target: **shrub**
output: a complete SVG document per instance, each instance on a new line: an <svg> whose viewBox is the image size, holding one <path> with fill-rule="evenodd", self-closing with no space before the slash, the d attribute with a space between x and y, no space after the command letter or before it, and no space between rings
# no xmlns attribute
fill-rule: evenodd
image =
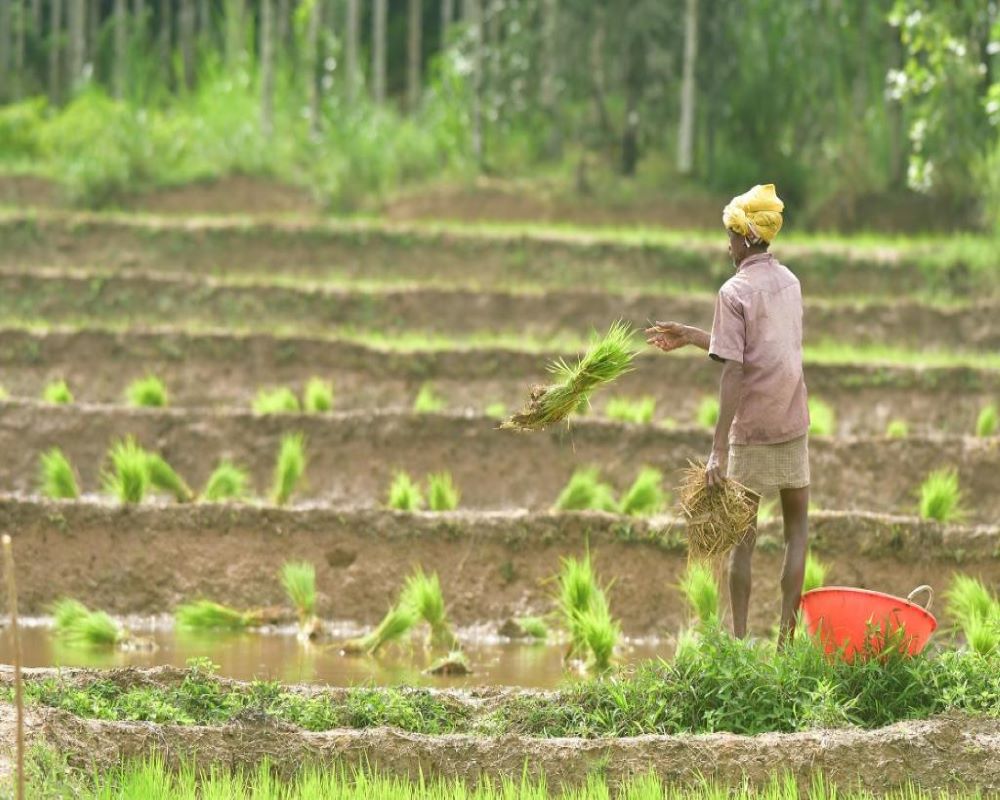
<svg viewBox="0 0 1000 800"><path fill-rule="evenodd" d="M709 429L714 429L718 421L719 413L719 402L717 398L713 397L704 397L699 405L696 414L696 418L699 426Z"/></svg>
<svg viewBox="0 0 1000 800"><path fill-rule="evenodd" d="M76 499L79 495L79 490L75 472L70 461L60 449L56 447L44 452L40 459L40 484L42 494L51 499Z"/></svg>
<svg viewBox="0 0 1000 800"><path fill-rule="evenodd" d="M828 567L810 552L807 555L805 566L803 586L803 593L815 589L822 588L825 584L828 571Z"/></svg>
<svg viewBox="0 0 1000 800"><path fill-rule="evenodd" d="M447 471L429 475L427 479L428 483L428 505L431 510L437 512L451 511L457 508L460 498L460 493L454 484L451 474Z"/></svg>
<svg viewBox="0 0 1000 800"><path fill-rule="evenodd" d="M129 436L112 444L108 457L110 468L103 474L103 483L105 490L127 505L141 503L150 485L150 474L147 453L138 445L133 437Z"/></svg>
<svg viewBox="0 0 1000 800"><path fill-rule="evenodd" d="M296 610L299 621L300 629L305 629L315 616L316 602L315 569L312 563L304 562L287 562L283 564L280 574L281 584Z"/></svg>
<svg viewBox="0 0 1000 800"><path fill-rule="evenodd" d="M942 469L929 474L920 488L920 502L919 511L922 518L946 522L955 520L961 517L962 513L960 506L961 496L957 471L953 469Z"/></svg>
<svg viewBox="0 0 1000 800"><path fill-rule="evenodd" d="M291 413L297 413L301 411L298 399L292 390L286 387L280 387L273 389L260 389L252 405L254 413L264 415Z"/></svg>
<svg viewBox="0 0 1000 800"><path fill-rule="evenodd" d="M244 498L248 493L249 478L246 472L228 461L223 459L210 476L202 493L202 499L207 502L222 502Z"/></svg>
<svg viewBox="0 0 1000 800"><path fill-rule="evenodd" d="M303 406L308 413L322 413L332 411L334 396L332 383L317 377L309 378L304 391Z"/></svg>
<svg viewBox="0 0 1000 800"><path fill-rule="evenodd" d="M656 514L662 511L667 502L667 495L662 488L663 476L659 470L651 467L644 467L639 473L632 485L621 499L619 506L620 513L632 516L644 516Z"/></svg>
<svg viewBox="0 0 1000 800"><path fill-rule="evenodd" d="M136 407L166 407L168 403L168 396L166 388L159 378L151 375L144 378L138 379L131 383L126 391L126 398L129 404Z"/></svg>
<svg viewBox="0 0 1000 800"><path fill-rule="evenodd" d="M615 513L618 509L611 487L601 482L597 468L580 468L575 471L557 499L553 509L559 511L586 510L601 510Z"/></svg>
<svg viewBox="0 0 1000 800"><path fill-rule="evenodd" d="M176 608L174 614L176 623L179 627L191 630L242 630L257 623L257 615L251 612L245 612L208 600L201 600L180 605Z"/></svg>
<svg viewBox="0 0 1000 800"><path fill-rule="evenodd" d="M836 430L836 424L835 413L832 407L818 398L811 397L808 402L810 421L809 433L813 435L824 436L831 436L835 434Z"/></svg>
<svg viewBox="0 0 1000 800"><path fill-rule="evenodd" d="M418 511L423 505L423 497L419 487L406 472L398 471L395 475L388 494L388 507L395 510L411 512Z"/></svg>
<svg viewBox="0 0 1000 800"><path fill-rule="evenodd" d="M305 438L301 433L283 435L275 468L271 496L274 503L280 506L287 504L300 482L304 474L306 466L306 445Z"/></svg>
<svg viewBox="0 0 1000 800"><path fill-rule="evenodd" d="M690 561L679 586L693 617L698 621L702 630L718 626L720 618L719 613L719 590L718 583L710 567L703 563L696 561Z"/></svg>
<svg viewBox="0 0 1000 800"><path fill-rule="evenodd" d="M163 457L157 454L147 454L147 467L149 475L149 482L153 487L172 494L178 502L190 502L193 498L193 493L186 483L175 471Z"/></svg>
<svg viewBox="0 0 1000 800"><path fill-rule="evenodd" d="M413 408L413 412L418 414L435 413L442 411L445 406L445 401L437 395L432 385L428 383L424 383L421 387L414 401Z"/></svg>
<svg viewBox="0 0 1000 800"><path fill-rule="evenodd" d="M977 419L976 428L976 435L979 437L990 437L996 435L998 431L998 409L995 404L991 404L984 407L980 412Z"/></svg>
<svg viewBox="0 0 1000 800"><path fill-rule="evenodd" d="M899 419L894 419L887 424L886 435L889 438L905 438L909 436L909 425L905 420Z"/></svg>
<svg viewBox="0 0 1000 800"><path fill-rule="evenodd" d="M651 424L654 415L656 403L654 398L650 396L634 399L620 397L610 399L607 405L605 413L611 419L633 424Z"/></svg>
<svg viewBox="0 0 1000 800"><path fill-rule="evenodd" d="M74 403L74 398L65 380L58 380L49 383L43 388L42 398L44 402L58 405Z"/></svg>

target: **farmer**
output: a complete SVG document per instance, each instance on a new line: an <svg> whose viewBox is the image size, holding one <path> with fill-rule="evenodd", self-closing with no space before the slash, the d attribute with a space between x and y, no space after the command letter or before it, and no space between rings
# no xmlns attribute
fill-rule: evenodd
<svg viewBox="0 0 1000 800"><path fill-rule="evenodd" d="M729 580L734 636L746 636L751 582L751 561L756 539L756 508L762 496L780 494L784 527L785 551L781 580L782 604L779 645L793 634L802 588L806 555L810 473L808 454L809 417L802 361L802 292L797 278L767 250L781 228L783 205L772 184L760 185L733 199L723 210L723 222L729 236L729 251L737 272L719 289L711 333L679 322L658 322L646 331L648 343L666 352L691 344L706 350L712 359L722 363L719 413L712 450L706 466L706 481L711 488L728 476L754 491L754 523L731 554Z"/></svg>

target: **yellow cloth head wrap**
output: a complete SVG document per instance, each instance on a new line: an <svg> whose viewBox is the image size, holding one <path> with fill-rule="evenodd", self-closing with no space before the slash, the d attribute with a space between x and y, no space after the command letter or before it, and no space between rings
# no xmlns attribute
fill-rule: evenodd
<svg viewBox="0 0 1000 800"><path fill-rule="evenodd" d="M783 221L782 212L785 205L776 193L774 183L755 186L745 193L733 198L723 211L723 222L726 228L753 241L771 242L781 229Z"/></svg>

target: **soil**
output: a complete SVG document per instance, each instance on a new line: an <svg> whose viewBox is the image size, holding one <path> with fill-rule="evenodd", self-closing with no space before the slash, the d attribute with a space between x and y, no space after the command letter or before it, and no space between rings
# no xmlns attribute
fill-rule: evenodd
<svg viewBox="0 0 1000 800"><path fill-rule="evenodd" d="M460 626L486 624L493 627L512 617L548 614L552 607L550 578L558 569L560 557L580 554L588 543L603 581L612 581L612 608L628 636L672 635L686 624L686 610L676 587L688 561L681 523L665 518L643 521L594 512L528 514L523 512L408 514L373 510L269 509L238 505L116 507L92 502L64 503L6 498L0 501L0 527L12 536L17 557L20 607L25 614L44 613L53 601L66 595L119 614L159 614L193 598L206 597L242 608L281 605L285 600L275 574L285 559L307 560L316 566L320 617L375 625L396 596L403 580L416 563L439 573L452 620ZM815 512L811 519L812 549L829 568L828 582L905 595L925 582L943 592L955 572L977 576L989 586L1000 586L1000 527L964 527L860 513ZM782 554L780 520L762 524L759 539L751 627L764 635L778 618Z"/></svg>
<svg viewBox="0 0 1000 800"><path fill-rule="evenodd" d="M0 405L0 486L8 491L29 492L35 488L39 455L51 446L61 447L80 472L83 491L97 491L106 451L113 440L132 433L145 448L158 451L195 487L202 486L222 456L246 466L260 494L268 488L281 435L297 431L306 435L309 461L301 497L346 506L382 504L395 471L402 469L418 478L446 468L453 473L465 508L549 508L575 469L586 464L599 464L606 479L619 491L625 490L643 464L663 469L671 482L690 458L704 458L710 449L709 431L632 426L593 420L535 435L496 431L496 420L474 415L375 413L258 416L246 412L181 409L131 409L85 405L59 406L14 401ZM944 467L957 468L969 520L993 521L1000 513L995 477L1000 460L1000 439L912 436L904 440L853 438L812 440L812 500L823 509L913 513L919 485L930 471Z"/></svg>
<svg viewBox="0 0 1000 800"><path fill-rule="evenodd" d="M36 270L0 273L0 315L43 320L87 319L126 324L189 323L218 326L289 326L312 332L338 327L392 334L417 332L442 335L521 334L542 338L562 333L581 334L591 330L605 330L614 319L623 319L642 330L650 320L671 317L710 330L714 303L710 296L668 296L661 294L621 294L576 290L521 292L413 287L397 288L326 288L313 285L277 286L272 283L232 284L201 277L152 274L110 276L104 272ZM961 350L1000 349L1000 305L988 302L944 308L913 301L846 303L807 302L805 310L806 344L830 341L846 344L921 348L927 344L927 331L934 330L934 346Z"/></svg>
<svg viewBox="0 0 1000 800"><path fill-rule="evenodd" d="M222 214L312 215L320 212L320 207L308 191L270 179L243 175L233 175L225 177L172 187L155 189L135 196L128 201L129 210L159 214L199 215Z"/></svg>
<svg viewBox="0 0 1000 800"><path fill-rule="evenodd" d="M259 388L286 385L298 391L312 375L320 375L333 381L337 411L376 409L406 411L424 382L430 381L451 410L481 412L489 403L502 402L510 411L523 403L527 386L543 378L543 364L552 357L573 358L571 353L534 354L497 347L441 351L397 352L324 338L221 333L186 333L172 329L122 332L93 330L33 331L0 328L0 366L4 388L14 397L37 398L48 381L67 379L77 401L120 404L127 383L151 373L160 377L168 387L171 405L193 407L250 406ZM925 368L852 364L836 366L806 364L806 376L810 392L835 408L840 435L881 435L891 419L907 419L912 433L942 432L956 434L973 430L980 408L1000 396L1000 372L959 367ZM694 424L698 404L707 395L717 393L718 371L707 366L703 358L665 358L650 351L639 358L636 369L592 401L598 415L609 398L651 396L657 401L657 421L669 418L680 424Z"/></svg>

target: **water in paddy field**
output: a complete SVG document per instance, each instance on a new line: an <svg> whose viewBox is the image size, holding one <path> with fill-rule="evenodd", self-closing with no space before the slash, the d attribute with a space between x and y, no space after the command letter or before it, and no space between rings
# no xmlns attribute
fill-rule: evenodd
<svg viewBox="0 0 1000 800"><path fill-rule="evenodd" d="M563 668L565 645L486 640L463 642L463 649L472 670L472 675L441 677L422 674L435 657L418 644L390 646L374 657L341 656L336 643L301 645L291 633L194 633L171 630L158 630L141 634L157 643L155 651L123 651L65 645L46 627L34 625L21 628L23 666L28 667L79 667L102 668L170 666L185 667L189 658L206 657L219 666L219 675L241 680L264 679L292 683L319 683L334 686L347 686L360 684L393 685L403 684L442 687L463 687L487 685L554 688L578 675ZM619 649L618 664L628 664L671 655L668 642L624 642ZM10 664L13 657L13 644L9 627L0 634L0 662Z"/></svg>

